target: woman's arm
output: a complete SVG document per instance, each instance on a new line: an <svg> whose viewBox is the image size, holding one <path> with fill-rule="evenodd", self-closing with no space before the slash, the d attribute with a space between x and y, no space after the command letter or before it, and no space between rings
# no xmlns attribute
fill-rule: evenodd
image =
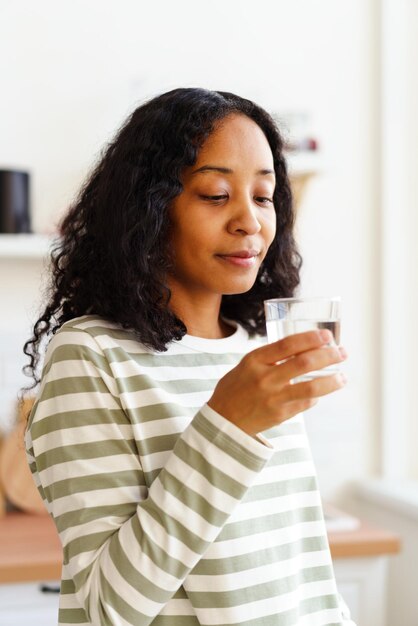
<svg viewBox="0 0 418 626"><path fill-rule="evenodd" d="M220 532L227 520L273 452L211 409L205 404L176 442L166 464L148 490L145 483L135 441L136 430L123 410L109 364L96 342L86 331L63 329L52 338L48 350L39 397L31 415L26 441L29 459L41 492L57 526L63 546L64 558L74 583L76 597L84 608L91 623L98 626L134 624L140 626L149 624L181 586L188 574Z"/></svg>

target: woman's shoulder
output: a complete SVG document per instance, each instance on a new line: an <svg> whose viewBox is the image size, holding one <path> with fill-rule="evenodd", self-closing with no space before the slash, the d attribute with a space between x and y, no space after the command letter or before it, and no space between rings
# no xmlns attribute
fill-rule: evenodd
<svg viewBox="0 0 418 626"><path fill-rule="evenodd" d="M125 330L119 325L98 315L83 315L66 321L57 329L49 340L45 354L45 365L52 358L74 359L87 357L91 354L104 356L103 348L108 342L113 344L122 338L129 336L129 332Z"/></svg>
<svg viewBox="0 0 418 626"><path fill-rule="evenodd" d="M47 354L50 353L60 346L69 345L93 345L94 341L94 337L97 332L112 332L111 324L99 316L93 315L85 315L65 321L59 328L54 330L52 336L50 336L47 347ZM108 324L109 328L107 329Z"/></svg>
<svg viewBox="0 0 418 626"><path fill-rule="evenodd" d="M97 340L101 337L113 338L116 340L128 339L132 338L133 331L125 328L120 324L116 322L95 314L88 314L73 318L64 322L54 334L54 338L59 337L64 341L73 342L84 341L88 341L87 337Z"/></svg>
<svg viewBox="0 0 418 626"><path fill-rule="evenodd" d="M109 359L122 359L131 354L153 353L150 349L143 345L138 336L132 328L126 328L122 324L95 314L90 314L74 318L63 323L52 338L48 347L52 345L52 349L58 345L68 345L72 347L78 346L78 349L89 348Z"/></svg>
<svg viewBox="0 0 418 626"><path fill-rule="evenodd" d="M82 319L81 317L69 320L61 325L59 328L54 330L47 340L43 357L43 373L45 373L45 369L49 361L59 358L68 359L74 358L73 353L75 349L82 349L83 346L91 346L93 342L92 338L80 327L78 327L77 321Z"/></svg>
<svg viewBox="0 0 418 626"><path fill-rule="evenodd" d="M109 331L121 329L120 325L99 315L93 314L87 314L65 321L60 327L57 333L64 332L73 329L81 331L85 331L91 334L93 334L95 330L99 329L102 331Z"/></svg>

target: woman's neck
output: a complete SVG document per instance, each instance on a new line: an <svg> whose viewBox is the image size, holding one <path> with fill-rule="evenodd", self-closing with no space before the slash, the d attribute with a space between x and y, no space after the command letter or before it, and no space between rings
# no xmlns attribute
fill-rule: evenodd
<svg viewBox="0 0 418 626"><path fill-rule="evenodd" d="M217 339L226 338L230 336L235 332L235 328L226 323L225 321L220 318L218 321L218 324L217 328L213 329L204 328L200 325L196 326L189 324L188 326L186 323L187 330L187 334L198 337L202 338L213 339Z"/></svg>
<svg viewBox="0 0 418 626"><path fill-rule="evenodd" d="M202 338L213 339L225 338L233 334L235 329L222 319L220 312L222 298L222 294L191 292L186 289L176 280L172 277L169 277L168 285L171 291L171 295L169 307L178 318L182 320L186 327L189 335Z"/></svg>

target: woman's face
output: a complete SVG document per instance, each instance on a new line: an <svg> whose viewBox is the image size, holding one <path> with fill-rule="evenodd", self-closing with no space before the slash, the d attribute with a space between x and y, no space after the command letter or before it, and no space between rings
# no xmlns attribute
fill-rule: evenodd
<svg viewBox="0 0 418 626"><path fill-rule="evenodd" d="M183 190L170 207L171 231L171 251L174 255L174 270L170 278L170 288L177 288L191 296L196 297L212 294L236 294L248 291L255 282L259 268L275 236L276 216L272 199L275 187L275 178L272 153L264 133L256 123L244 115L235 114L223 119L204 143L194 166L186 169L182 177ZM250 258L236 258L237 254L246 255Z"/></svg>

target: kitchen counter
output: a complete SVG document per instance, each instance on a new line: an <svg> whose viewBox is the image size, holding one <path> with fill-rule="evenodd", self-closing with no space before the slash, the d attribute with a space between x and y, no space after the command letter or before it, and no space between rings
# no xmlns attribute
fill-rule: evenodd
<svg viewBox="0 0 418 626"><path fill-rule="evenodd" d="M37 515L20 512L11 512L0 518L0 583L46 580L60 580L61 574L62 550L58 535L53 521L49 515Z"/></svg>
<svg viewBox="0 0 418 626"><path fill-rule="evenodd" d="M331 554L333 559L349 558L368 557L393 554L399 553L401 545L399 537L396 534L363 521L361 521L359 528L349 531L337 531L328 533Z"/></svg>
<svg viewBox="0 0 418 626"><path fill-rule="evenodd" d="M53 522L49 515L35 515L19 512L11 512L0 519L0 583L7 583L28 581L55 580L60 580L62 556L61 545ZM400 548L399 537L395 534L362 521L357 529L349 531L336 531L328 533L330 548L333 559L365 557L393 554L397 553Z"/></svg>

